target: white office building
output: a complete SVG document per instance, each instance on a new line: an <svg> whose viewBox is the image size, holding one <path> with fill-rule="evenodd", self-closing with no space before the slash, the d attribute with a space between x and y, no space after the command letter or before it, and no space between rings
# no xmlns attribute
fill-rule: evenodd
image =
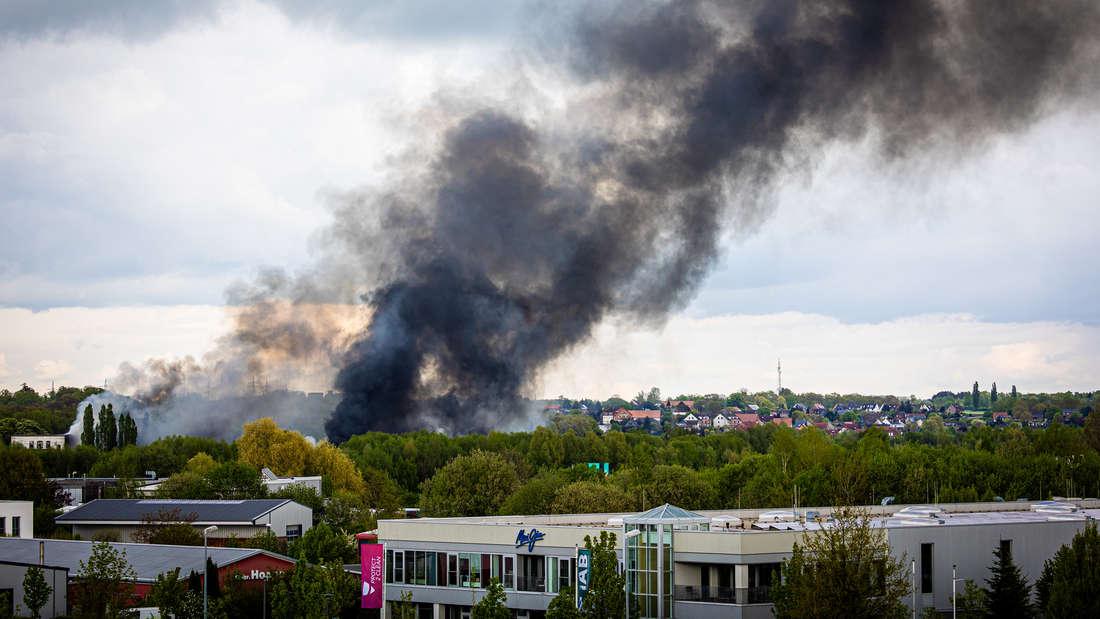
<svg viewBox="0 0 1100 619"><path fill-rule="evenodd" d="M386 600L397 601L407 591L418 606L418 616L439 619L465 619L492 579L500 579L507 592L508 604L517 618L538 619L561 588L575 584L577 551L587 534L597 538L602 531L616 533L620 567L626 571L627 587L645 618L772 618L771 589L773 575L801 537L830 524L830 507L797 511L733 510L693 513L668 504L643 513L400 519L379 521L377 533L386 550ZM1081 500L1062 503L976 503L933 506L866 506L873 519L872 526L885 528L892 552L910 567L914 593L905 602L912 607L951 611L953 567L960 578L982 583L988 577L995 547L1006 547L1030 583L1039 578L1044 562L1091 520L1100 517L1100 500Z"/></svg>

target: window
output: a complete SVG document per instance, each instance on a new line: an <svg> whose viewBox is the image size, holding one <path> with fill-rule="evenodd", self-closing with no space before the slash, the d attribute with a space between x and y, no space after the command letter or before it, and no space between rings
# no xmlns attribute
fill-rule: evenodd
<svg viewBox="0 0 1100 619"><path fill-rule="evenodd" d="M515 558L511 556L504 556L503 584L504 588L509 590L514 588L514 571Z"/></svg>
<svg viewBox="0 0 1100 619"><path fill-rule="evenodd" d="M929 543L921 544L921 563L920 567L921 585L921 593L933 593L933 544Z"/></svg>
<svg viewBox="0 0 1100 619"><path fill-rule="evenodd" d="M21 521L21 516L12 516L11 521L12 537L20 537Z"/></svg>
<svg viewBox="0 0 1100 619"><path fill-rule="evenodd" d="M44 441L40 440L38 441L37 442L37 448L39 449L43 449L43 442Z"/></svg>
<svg viewBox="0 0 1100 619"><path fill-rule="evenodd" d="M52 441L49 440L45 441L45 448L47 449L51 449L52 447L51 442Z"/></svg>
<svg viewBox="0 0 1100 619"><path fill-rule="evenodd" d="M302 524L298 524L294 525L286 525L286 537L287 541L295 540L301 537L302 533Z"/></svg>
<svg viewBox="0 0 1100 619"><path fill-rule="evenodd" d="M458 571L458 554L452 553L447 555L447 562L448 566L447 571L448 575L447 586L455 587L459 586Z"/></svg>
<svg viewBox="0 0 1100 619"><path fill-rule="evenodd" d="M0 536L6 536L7 534L6 521L6 517L0 517Z"/></svg>
<svg viewBox="0 0 1100 619"><path fill-rule="evenodd" d="M405 552L398 550L393 552L393 582L398 583L405 583Z"/></svg>
<svg viewBox="0 0 1100 619"><path fill-rule="evenodd" d="M1002 560L1004 560L1011 557L1011 553L1012 539L1003 540L1003 538L1000 542L1000 549Z"/></svg>

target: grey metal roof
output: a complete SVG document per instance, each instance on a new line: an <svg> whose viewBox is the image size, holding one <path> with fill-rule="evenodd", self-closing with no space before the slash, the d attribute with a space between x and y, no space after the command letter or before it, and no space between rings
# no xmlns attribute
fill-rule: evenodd
<svg viewBox="0 0 1100 619"><path fill-rule="evenodd" d="M691 523L709 523L709 518L667 503L642 513L624 517L624 522L631 524L660 524Z"/></svg>
<svg viewBox="0 0 1100 619"><path fill-rule="evenodd" d="M146 515L157 515L162 510L170 511L178 509L182 517L187 518L194 513L196 524L217 523L251 523L263 515L292 501L285 499L227 500L128 499L97 499L84 504L56 518L56 523L65 524L92 522L129 522L140 523Z"/></svg>
<svg viewBox="0 0 1100 619"><path fill-rule="evenodd" d="M126 559L135 571L138 581L154 581L157 575L178 568L184 577L193 570L202 574L204 563L204 547L125 543L110 543L113 547L125 551ZM0 554L6 561L39 564L39 542L45 543L44 560L47 565L68 568L70 576L74 577L79 573L81 561L87 562L94 542L70 540L46 540L15 538L0 538ZM209 557L220 567L231 565L244 559L260 554L294 563L294 559L264 550L208 547Z"/></svg>

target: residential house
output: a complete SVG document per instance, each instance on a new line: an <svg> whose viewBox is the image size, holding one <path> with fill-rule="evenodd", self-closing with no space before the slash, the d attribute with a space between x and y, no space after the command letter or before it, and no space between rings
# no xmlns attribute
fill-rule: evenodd
<svg viewBox="0 0 1100 619"><path fill-rule="evenodd" d="M63 449L68 446L66 435L12 435L10 442L11 446L20 445L29 449Z"/></svg>
<svg viewBox="0 0 1100 619"><path fill-rule="evenodd" d="M730 425L730 419L726 415L722 413L717 413L714 417L712 422L715 429L722 430L726 428Z"/></svg>

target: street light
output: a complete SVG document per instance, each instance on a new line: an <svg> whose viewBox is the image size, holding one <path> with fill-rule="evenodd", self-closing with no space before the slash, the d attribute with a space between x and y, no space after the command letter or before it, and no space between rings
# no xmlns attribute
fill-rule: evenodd
<svg viewBox="0 0 1100 619"><path fill-rule="evenodd" d="M217 525L212 525L203 529L204 549L204 557L203 596L203 618L207 619L208 615L208 587L209 571L208 566L209 562L208 555L208 535L218 530Z"/></svg>
<svg viewBox="0 0 1100 619"><path fill-rule="evenodd" d="M965 580L957 577L957 565L952 565L952 615L953 619L957 619L957 604L956 583Z"/></svg>

